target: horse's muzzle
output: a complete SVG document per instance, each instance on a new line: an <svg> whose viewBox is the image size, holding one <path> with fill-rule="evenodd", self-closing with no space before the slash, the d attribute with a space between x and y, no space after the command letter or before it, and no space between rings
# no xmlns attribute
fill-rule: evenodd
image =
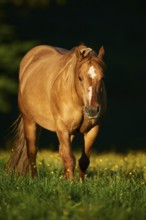
<svg viewBox="0 0 146 220"><path fill-rule="evenodd" d="M100 106L96 107L87 106L89 107L87 107L86 105L85 109L85 113L86 113L88 118L91 119L95 119L99 117L100 111Z"/></svg>

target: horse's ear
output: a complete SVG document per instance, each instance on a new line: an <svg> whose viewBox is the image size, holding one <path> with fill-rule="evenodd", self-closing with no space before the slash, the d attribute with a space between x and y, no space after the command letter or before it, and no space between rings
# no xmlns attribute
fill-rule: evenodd
<svg viewBox="0 0 146 220"><path fill-rule="evenodd" d="M100 47L99 52L97 56L98 58L102 59L105 53L104 47L102 45L101 48Z"/></svg>
<svg viewBox="0 0 146 220"><path fill-rule="evenodd" d="M89 48L82 46L84 47L77 48L76 53L77 57L80 59L85 58L87 55L88 57L88 55L92 50L93 49Z"/></svg>
<svg viewBox="0 0 146 220"><path fill-rule="evenodd" d="M80 51L80 55L81 53L82 57L86 57L92 50L91 48L81 48Z"/></svg>

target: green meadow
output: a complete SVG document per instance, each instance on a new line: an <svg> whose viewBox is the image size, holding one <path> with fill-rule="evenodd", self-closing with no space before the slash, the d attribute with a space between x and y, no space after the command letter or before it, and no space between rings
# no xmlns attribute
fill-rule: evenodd
<svg viewBox="0 0 146 220"><path fill-rule="evenodd" d="M78 182L78 171L76 167L75 174L75 180L72 182L64 180L61 159L58 154L59 153L44 150L38 153L37 163L39 174L38 179L25 178L7 174L4 170L4 166L9 156L9 152L0 152L0 220L47 220L92 220L146 220L146 154L142 152L132 152L122 155L114 153L107 153L99 154L93 153L91 156L91 163L86 175L84 182ZM77 160L79 159L79 155L77 152L76 155Z"/></svg>

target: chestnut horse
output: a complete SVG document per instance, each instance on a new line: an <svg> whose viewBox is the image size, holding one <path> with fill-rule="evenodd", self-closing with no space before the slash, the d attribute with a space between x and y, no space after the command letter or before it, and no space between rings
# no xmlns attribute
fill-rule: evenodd
<svg viewBox="0 0 146 220"><path fill-rule="evenodd" d="M20 65L19 80L18 102L21 114L17 120L16 124L18 125L14 149L6 166L8 171L14 171L21 175L25 175L29 171L29 167L31 167L32 178L33 177L37 176L36 160L37 150L36 144L37 134L37 129L38 125L48 130L56 132L59 140L59 152L63 162L64 168L64 177L73 180L74 176L75 160L71 147L71 143L76 132L83 134L84 140L84 144L81 157L79 160L79 178L84 179L85 172L89 164L89 159L91 151L91 148L98 134L101 119L105 112L106 108L106 94L103 80L104 74L104 63L102 59L104 54L104 49L102 46L97 54L90 48L89 48L84 45L80 45L70 50L54 47L42 45L31 49L24 57Z"/></svg>

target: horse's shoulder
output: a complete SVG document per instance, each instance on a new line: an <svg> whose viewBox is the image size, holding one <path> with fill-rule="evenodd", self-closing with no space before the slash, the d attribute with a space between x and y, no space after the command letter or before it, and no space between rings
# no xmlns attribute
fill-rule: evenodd
<svg viewBox="0 0 146 220"><path fill-rule="evenodd" d="M40 46L36 46L29 50L25 55L22 60L23 63L23 59L24 60L31 57L36 57L34 58L38 57L37 58L41 57L45 55L48 55L54 53L54 54L57 53L63 53L63 51L67 51L65 49L61 48L57 48L52 46L46 45L38 45Z"/></svg>
<svg viewBox="0 0 146 220"><path fill-rule="evenodd" d="M25 56L24 58L30 56L37 57L41 57L45 55L48 55L54 53L58 53L58 52L55 47L46 45L40 45L38 46L37 46L33 48L29 51L28 52Z"/></svg>
<svg viewBox="0 0 146 220"><path fill-rule="evenodd" d="M30 53L36 55L45 55L49 54L48 55L53 53L56 54L62 54L62 55L70 51L64 48L56 47L55 47L48 45L40 45L38 46L37 46L31 49L28 53L28 54Z"/></svg>

